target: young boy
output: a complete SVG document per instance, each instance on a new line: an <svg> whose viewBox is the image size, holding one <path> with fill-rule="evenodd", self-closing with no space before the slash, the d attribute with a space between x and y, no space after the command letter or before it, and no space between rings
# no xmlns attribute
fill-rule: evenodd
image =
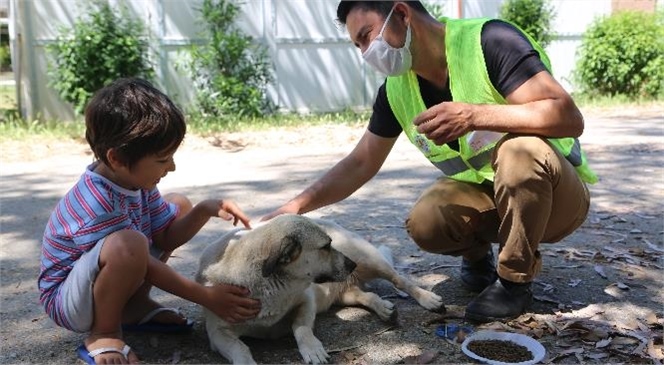
<svg viewBox="0 0 664 365"><path fill-rule="evenodd" d="M249 226L249 218L230 200L205 200L194 206L183 195L162 196L156 186L162 178L175 169L173 156L184 138L186 129L183 115L168 97L143 80L132 78L119 80L97 92L86 109L86 138L97 160L86 169L78 182L61 200L52 213L44 233L39 281L40 299L50 317L60 326L76 332L90 332L78 351L79 357L90 363L138 363L138 357L123 341L122 330L159 329L174 331L190 329L192 323L173 310L162 307L148 296L152 285L178 296L204 306L226 320L236 323L254 317L260 309L260 303L249 298L247 289L226 285L205 287L181 275L165 264L172 251L189 241L212 216Z"/></svg>

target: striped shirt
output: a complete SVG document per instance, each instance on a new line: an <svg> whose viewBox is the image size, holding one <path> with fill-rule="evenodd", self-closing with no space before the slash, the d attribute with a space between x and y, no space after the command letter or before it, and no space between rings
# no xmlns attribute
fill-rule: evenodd
<svg viewBox="0 0 664 365"><path fill-rule="evenodd" d="M129 190L121 187L93 171L97 163L93 163L86 170L77 183L59 202L52 213L45 229L42 245L41 268L38 283L40 294L40 300L48 315L60 326L72 329L60 308L59 288L82 254L88 251L101 239L118 230L129 229L142 232L152 245L152 238L154 234L165 229L176 218L177 206L164 200L156 187L151 190Z"/></svg>

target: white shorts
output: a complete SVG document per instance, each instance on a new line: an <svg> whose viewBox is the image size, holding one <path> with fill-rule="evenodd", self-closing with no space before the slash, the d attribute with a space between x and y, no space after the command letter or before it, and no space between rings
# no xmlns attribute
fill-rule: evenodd
<svg viewBox="0 0 664 365"><path fill-rule="evenodd" d="M67 277L61 285L58 295L62 298L62 310L73 330L77 332L87 332L91 329L94 317L94 297L93 287L100 270L99 263L100 254L104 244L105 238L103 238L89 251L83 254L76 262L73 268ZM151 245L150 252L151 256L158 258L162 257L163 251Z"/></svg>

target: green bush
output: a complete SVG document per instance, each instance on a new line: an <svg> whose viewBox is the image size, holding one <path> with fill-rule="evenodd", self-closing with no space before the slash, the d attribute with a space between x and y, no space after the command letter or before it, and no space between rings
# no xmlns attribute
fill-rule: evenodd
<svg viewBox="0 0 664 365"><path fill-rule="evenodd" d="M626 11L606 17L597 18L584 33L575 72L575 78L582 92L594 96L609 96L621 94L634 98L644 97L648 98L657 97L664 92L664 12L650 13Z"/></svg>
<svg viewBox="0 0 664 365"><path fill-rule="evenodd" d="M118 78L135 76L151 79L153 74L152 67L148 59L149 45L142 22L131 17L123 7L116 12L106 1L88 2L87 17L74 23L73 28L61 28L55 42L46 47L51 56L49 67L50 84L65 101L72 103L76 112L80 115L94 92Z"/></svg>
<svg viewBox="0 0 664 365"><path fill-rule="evenodd" d="M439 3L434 0L427 0L429 1L424 1L422 2L424 6L431 16L435 18L436 19L440 19L444 17L445 11L445 5Z"/></svg>
<svg viewBox="0 0 664 365"><path fill-rule="evenodd" d="M196 88L196 108L195 113L202 117L213 118L227 121L239 117L256 117L269 114L273 108L266 95L266 88L271 79L270 62L266 47L254 41L252 37L244 34L235 24L241 8L232 0L204 0L201 9L202 20L205 24L204 38L208 41L203 45L194 45L191 50L191 59L189 69Z"/></svg>
<svg viewBox="0 0 664 365"><path fill-rule="evenodd" d="M535 39L542 47L546 47L552 41L552 22L555 17L555 13L554 9L548 0L507 0L501 5L499 18L512 22L517 25Z"/></svg>
<svg viewBox="0 0 664 365"><path fill-rule="evenodd" d="M1 71L10 70L11 68L11 61L10 48L8 44L0 44L0 69Z"/></svg>

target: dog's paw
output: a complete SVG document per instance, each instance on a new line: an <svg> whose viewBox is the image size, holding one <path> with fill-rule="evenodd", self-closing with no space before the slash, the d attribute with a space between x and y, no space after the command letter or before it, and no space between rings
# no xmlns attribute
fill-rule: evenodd
<svg viewBox="0 0 664 365"><path fill-rule="evenodd" d="M311 336L298 344L300 353L306 363L311 364L324 364L328 363L330 356L325 350L323 345L315 336Z"/></svg>
<svg viewBox="0 0 664 365"><path fill-rule="evenodd" d="M372 308L375 312L383 321L390 322L396 322L398 315L398 313L393 303L387 300L380 299L373 308Z"/></svg>
<svg viewBox="0 0 664 365"><path fill-rule="evenodd" d="M445 313L446 309L444 305L442 297L430 291L425 290L420 288L415 298L421 306L428 310L439 313Z"/></svg>

